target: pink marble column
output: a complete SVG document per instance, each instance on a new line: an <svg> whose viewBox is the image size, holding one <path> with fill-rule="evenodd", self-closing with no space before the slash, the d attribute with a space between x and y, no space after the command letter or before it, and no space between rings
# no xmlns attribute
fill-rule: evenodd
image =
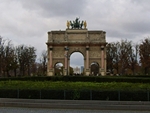
<svg viewBox="0 0 150 113"><path fill-rule="evenodd" d="M104 69L104 46L101 46L101 68Z"/></svg>
<svg viewBox="0 0 150 113"><path fill-rule="evenodd" d="M68 55L67 57L68 51L65 51L65 55L64 53L65 57L65 68L66 70L68 65L67 64L67 59Z"/></svg>
<svg viewBox="0 0 150 113"><path fill-rule="evenodd" d="M69 49L68 46L65 46L64 50L65 48L65 55L64 53L65 57L65 66L66 74L64 75L68 75L68 56L69 58L68 53Z"/></svg>
<svg viewBox="0 0 150 113"><path fill-rule="evenodd" d="M50 47L49 58L49 69L51 70L53 68L52 63L52 47Z"/></svg>
<svg viewBox="0 0 150 113"><path fill-rule="evenodd" d="M86 68L88 71L89 67L89 46L86 46Z"/></svg>
<svg viewBox="0 0 150 113"><path fill-rule="evenodd" d="M67 62L68 68L68 75L70 72L70 67L69 69L70 65L70 58L68 58L68 64ZM69 57L69 56L68 55L68 57Z"/></svg>

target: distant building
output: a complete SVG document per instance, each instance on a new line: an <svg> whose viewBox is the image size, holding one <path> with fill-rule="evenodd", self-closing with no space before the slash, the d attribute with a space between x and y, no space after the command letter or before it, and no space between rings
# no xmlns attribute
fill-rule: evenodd
<svg viewBox="0 0 150 113"><path fill-rule="evenodd" d="M73 67L74 74L81 74L80 69L79 67L75 67L74 69Z"/></svg>
<svg viewBox="0 0 150 113"><path fill-rule="evenodd" d="M84 66L81 66L81 73L85 72L84 71Z"/></svg>

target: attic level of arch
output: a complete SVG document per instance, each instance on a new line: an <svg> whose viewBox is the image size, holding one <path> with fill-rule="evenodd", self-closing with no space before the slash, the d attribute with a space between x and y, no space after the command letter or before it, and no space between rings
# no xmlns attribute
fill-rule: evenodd
<svg viewBox="0 0 150 113"><path fill-rule="evenodd" d="M51 45L57 45L61 44L59 45L74 44L82 44L87 45L85 44L91 45L95 44L97 45L101 44L99 45L105 45L106 43L105 37L106 33L105 31L89 31L86 29L75 30L73 29L68 29L65 31L54 31L48 32L48 40L47 44L49 45L53 44Z"/></svg>

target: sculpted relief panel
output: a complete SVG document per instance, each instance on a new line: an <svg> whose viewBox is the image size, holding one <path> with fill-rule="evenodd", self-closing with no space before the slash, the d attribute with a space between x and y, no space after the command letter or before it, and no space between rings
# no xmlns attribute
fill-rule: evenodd
<svg viewBox="0 0 150 113"><path fill-rule="evenodd" d="M78 46L80 47L72 46L74 47L70 47L69 52L70 56L73 52L81 52L84 57L85 57L85 47L81 46L82 47Z"/></svg>
<svg viewBox="0 0 150 113"><path fill-rule="evenodd" d="M62 47L57 48L59 47L53 49L53 58L64 58L64 48Z"/></svg>
<svg viewBox="0 0 150 113"><path fill-rule="evenodd" d="M63 31L62 32L61 31L55 32L52 31L52 32L48 32L48 42L60 42L65 40L65 32ZM61 32L61 33L60 32Z"/></svg>
<svg viewBox="0 0 150 113"><path fill-rule="evenodd" d="M56 34L53 36L53 40L56 41L64 41L64 39L65 35L63 34Z"/></svg>
<svg viewBox="0 0 150 113"><path fill-rule="evenodd" d="M92 47L94 48L90 48L90 55L89 53L90 57L91 58L100 58L101 56L100 48L98 47Z"/></svg>
<svg viewBox="0 0 150 113"><path fill-rule="evenodd" d="M68 41L84 41L86 39L86 35L84 34L75 34L77 35L72 34L68 34Z"/></svg>
<svg viewBox="0 0 150 113"><path fill-rule="evenodd" d="M90 34L89 37L90 41L97 41L104 42L105 40L105 34L103 33L99 34Z"/></svg>
<svg viewBox="0 0 150 113"><path fill-rule="evenodd" d="M92 51L90 51L90 58L99 58L100 56L100 52Z"/></svg>

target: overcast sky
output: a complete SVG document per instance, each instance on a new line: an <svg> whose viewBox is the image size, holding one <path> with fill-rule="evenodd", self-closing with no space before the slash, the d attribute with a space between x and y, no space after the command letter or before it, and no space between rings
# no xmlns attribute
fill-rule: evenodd
<svg viewBox="0 0 150 113"><path fill-rule="evenodd" d="M127 39L132 41L136 43L145 38L150 36L150 0L0 0L0 35L5 39L13 40L12 41L14 45L18 45L22 44L34 46L37 50L37 54L40 54L44 50L46 50L47 32L53 30L66 30L66 20L75 20L76 17L80 17L80 20L86 20L88 30L102 30L106 31L106 42L114 42L119 41L122 39ZM74 55L77 56L79 55Z"/></svg>

